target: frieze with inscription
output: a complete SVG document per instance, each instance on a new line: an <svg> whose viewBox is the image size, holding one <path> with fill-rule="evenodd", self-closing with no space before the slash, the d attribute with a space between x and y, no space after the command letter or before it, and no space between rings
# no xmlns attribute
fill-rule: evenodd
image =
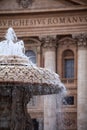
<svg viewBox="0 0 87 130"><path fill-rule="evenodd" d="M81 24L79 25L83 24L87 24L87 15L82 15L84 16L61 16L49 17L35 18L31 17L33 18L0 18L0 28L3 28L1 27L5 28L10 26L15 27L27 27L25 26L29 27L33 27L46 26L50 26L54 25L52 26L57 25L57 26L68 25L74 25Z"/></svg>

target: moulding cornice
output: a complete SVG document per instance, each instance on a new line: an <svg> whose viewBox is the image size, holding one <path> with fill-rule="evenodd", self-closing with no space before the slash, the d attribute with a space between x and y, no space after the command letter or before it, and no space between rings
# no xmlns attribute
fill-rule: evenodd
<svg viewBox="0 0 87 130"><path fill-rule="evenodd" d="M26 43L30 43L28 44L33 46L34 45L38 47L39 46L41 46L41 43L38 39L34 38L24 38L24 41L26 41Z"/></svg>
<svg viewBox="0 0 87 130"><path fill-rule="evenodd" d="M51 9L53 8L49 9L51 8L47 9L42 9L44 8L40 9L36 9L30 10L31 9L27 10L29 9L23 10L25 9L15 10L0 10L0 14L22 14L29 13L27 14L31 13L29 14L34 13L44 13L57 12L63 12L67 11L65 12L70 11L80 11L78 10L82 11L85 10L83 11L87 11L87 5L85 6L72 7L62 8L55 8Z"/></svg>
<svg viewBox="0 0 87 130"><path fill-rule="evenodd" d="M68 47L72 45L76 45L76 40L73 38L69 37L65 37L63 38L58 41L58 45L62 47L66 45Z"/></svg>

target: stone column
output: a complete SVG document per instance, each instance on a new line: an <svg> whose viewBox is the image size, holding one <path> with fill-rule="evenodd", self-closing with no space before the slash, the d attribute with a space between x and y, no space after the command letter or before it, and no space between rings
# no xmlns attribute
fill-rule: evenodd
<svg viewBox="0 0 87 130"><path fill-rule="evenodd" d="M37 66L39 66L40 68L41 64L41 43L38 43L36 46L37 50L36 48L37 52Z"/></svg>
<svg viewBox="0 0 87 130"><path fill-rule="evenodd" d="M54 95L48 95L44 96L44 130L56 130L56 96ZM56 70L56 44L55 37L49 36L48 36L44 38L44 42L43 44L44 52L43 50L44 56L44 67L50 69L50 70L55 72Z"/></svg>
<svg viewBox="0 0 87 130"><path fill-rule="evenodd" d="M86 36L85 34L81 34L76 37L78 41L77 40L78 44L78 82L77 97L78 97L77 100L77 126L78 130L87 130L87 41Z"/></svg>

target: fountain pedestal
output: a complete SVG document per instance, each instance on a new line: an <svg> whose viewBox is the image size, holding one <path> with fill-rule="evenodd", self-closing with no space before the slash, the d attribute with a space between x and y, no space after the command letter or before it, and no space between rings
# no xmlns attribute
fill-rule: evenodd
<svg viewBox="0 0 87 130"><path fill-rule="evenodd" d="M31 119L29 115L29 113L27 113L27 109L26 106L29 101L31 96L30 96L28 91L27 91L26 87L21 85L22 84L13 84L5 83L5 86L4 84L0 85L0 98L1 96L0 101L0 129L3 130L3 129L5 130L9 129L10 130L33 130L33 125Z"/></svg>

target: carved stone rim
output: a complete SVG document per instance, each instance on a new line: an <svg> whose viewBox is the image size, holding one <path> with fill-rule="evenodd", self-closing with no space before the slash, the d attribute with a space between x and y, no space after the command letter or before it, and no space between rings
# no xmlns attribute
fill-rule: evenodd
<svg viewBox="0 0 87 130"><path fill-rule="evenodd" d="M21 90L22 89L24 88L29 94L34 95L42 95L55 94L59 94L57 93L62 92L62 89L60 88L57 87L59 86L54 86L51 84L47 85L49 84L43 83L45 84L33 83L35 84L20 82L22 83L18 82L10 82L12 81L8 82L10 81L2 82L0 80L0 88L3 87L3 88L6 87L6 88L11 87L9 88L14 89L16 87Z"/></svg>
<svg viewBox="0 0 87 130"><path fill-rule="evenodd" d="M63 84L61 82L59 78L58 74L55 73L49 70L44 68L40 68L35 66L26 66L12 65L14 66L10 65L3 65L1 66L0 67L0 83L2 86L7 85L5 86L9 86L9 85L13 87L17 86L21 88L21 87L25 86L27 90L31 93L36 94L34 95L43 94L41 95L46 94L59 93L61 91L65 90L65 88Z"/></svg>

